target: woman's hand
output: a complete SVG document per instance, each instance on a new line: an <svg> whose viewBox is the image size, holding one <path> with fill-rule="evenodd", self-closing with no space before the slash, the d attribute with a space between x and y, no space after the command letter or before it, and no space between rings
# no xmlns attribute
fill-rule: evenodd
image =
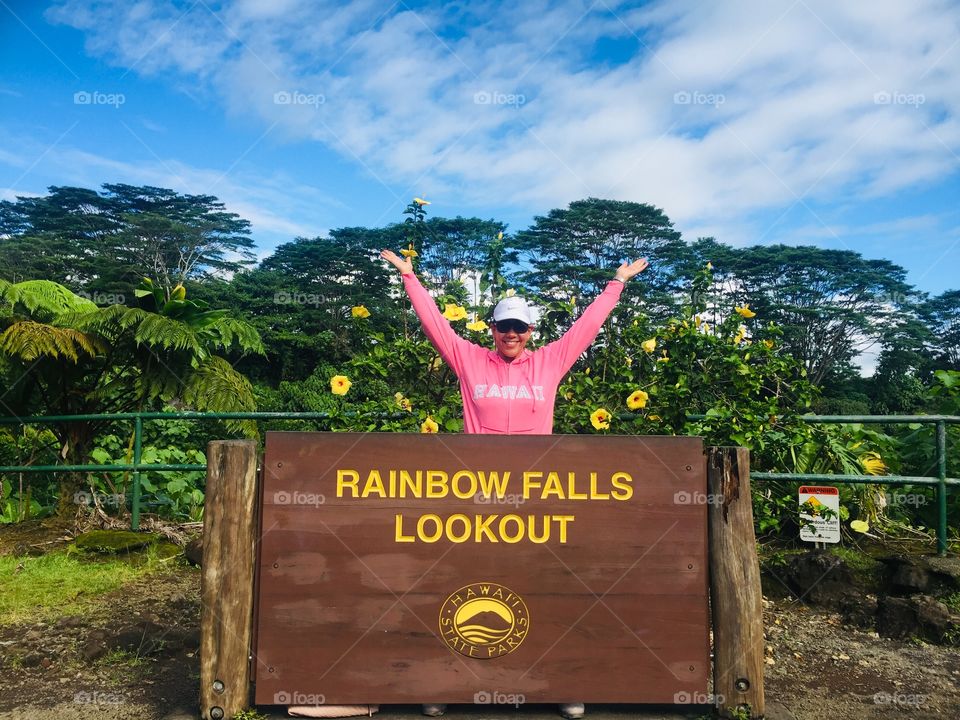
<svg viewBox="0 0 960 720"><path fill-rule="evenodd" d="M640 273L647 268L649 264L646 258L642 258L631 263L622 263L616 272L614 279L618 280L624 283Z"/></svg>
<svg viewBox="0 0 960 720"><path fill-rule="evenodd" d="M402 258L392 251L387 249L381 250L381 257L394 265L401 274L412 273L413 271L413 264L411 258Z"/></svg>

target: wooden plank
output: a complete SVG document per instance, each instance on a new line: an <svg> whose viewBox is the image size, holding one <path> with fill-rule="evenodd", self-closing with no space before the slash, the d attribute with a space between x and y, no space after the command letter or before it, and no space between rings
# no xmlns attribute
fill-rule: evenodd
<svg viewBox="0 0 960 720"><path fill-rule="evenodd" d="M609 436L416 436L392 434L268 433L265 461L256 648L256 703L280 704L311 695L335 704L449 702L473 702L477 692L522 694L528 702L672 702L678 693L706 695L709 676L705 459L701 439ZM443 617L456 590L482 583L498 584L521 598L529 614L529 631L514 650L482 659L453 649L444 640ZM388 469L433 470L452 478L459 470L512 472L502 499L489 503L468 494L469 480L463 480L462 497L453 496L451 479L444 497L356 497L336 483L337 471L354 470L363 478L378 468L389 493ZM462 543L443 536L435 542L397 542L396 515L403 516L403 533L416 536L417 519L433 514L441 524L458 515L455 536L471 522L475 527ZM571 516L562 541L556 521L546 542L532 542L527 534L511 543L506 540L530 516L541 539L545 517ZM477 517L517 515L496 543L476 531ZM562 498L532 486L523 494L523 473L559 474ZM628 472L633 493L630 499L612 500L612 475Z"/></svg>
<svg viewBox="0 0 960 720"><path fill-rule="evenodd" d="M204 516L202 577L200 709L202 718L214 720L231 717L248 706L250 694L250 674L249 655L252 641L256 528L256 442L235 440L209 442L207 453L207 475Z"/></svg>
<svg viewBox="0 0 960 720"><path fill-rule="evenodd" d="M764 716L763 657L764 644L761 589L752 511L752 500L749 478L749 451L744 448L713 448L708 449L708 485L711 501L709 506L711 607L714 636L714 691L717 706L723 715L729 717L743 717L746 710L749 717L758 718Z"/></svg>

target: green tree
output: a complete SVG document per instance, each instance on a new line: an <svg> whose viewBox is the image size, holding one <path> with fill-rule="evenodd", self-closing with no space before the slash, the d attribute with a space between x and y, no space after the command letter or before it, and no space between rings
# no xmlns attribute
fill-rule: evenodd
<svg viewBox="0 0 960 720"><path fill-rule="evenodd" d="M928 346L936 366L942 369L960 370L960 290L949 290L922 303L919 308L919 313L929 331Z"/></svg>
<svg viewBox="0 0 960 720"><path fill-rule="evenodd" d="M118 231L119 223L108 199L93 190L71 187L49 187L49 195L38 197L18 197L15 202L0 201L0 278L13 282L32 279L46 279L80 289L96 277L117 276L124 272L107 251L107 239Z"/></svg>
<svg viewBox="0 0 960 720"><path fill-rule="evenodd" d="M784 348L802 362L812 383L821 384L837 369L850 365L857 354L878 344L889 330L904 318L904 308L909 306L916 292L905 280L906 270L888 261L863 258L859 253L802 246L757 246L727 250L715 264L716 283L711 290L726 303L749 304L751 309L782 327Z"/></svg>
<svg viewBox="0 0 960 720"><path fill-rule="evenodd" d="M51 187L48 195L0 202L0 278L13 282L28 279L44 279L58 282L79 291L131 294L143 275L155 276L166 293L188 279L204 279L213 274L235 272L253 263L248 221L229 211L213 196L180 194L170 189L105 183L103 193L83 188Z"/></svg>
<svg viewBox="0 0 960 720"><path fill-rule="evenodd" d="M662 211L648 204L590 198L571 203L566 209L553 209L545 216L537 216L530 228L517 234L512 246L520 251L520 260L531 268L519 273L520 278L547 303L568 301L572 296L587 302L597 295L610 279L611 270L623 261L647 257L651 266L644 274L644 282L627 288L629 293L641 294L646 310L663 318L678 306L682 288L677 270L687 253L679 234Z"/></svg>

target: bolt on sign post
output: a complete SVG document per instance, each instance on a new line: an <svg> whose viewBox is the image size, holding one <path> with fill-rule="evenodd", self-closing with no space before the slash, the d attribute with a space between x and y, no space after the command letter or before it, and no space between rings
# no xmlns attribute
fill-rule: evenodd
<svg viewBox="0 0 960 720"><path fill-rule="evenodd" d="M840 518L839 491L837 487L823 486L801 486L798 491L798 495L800 518L800 539L807 542L822 543L840 543Z"/></svg>
<svg viewBox="0 0 960 720"><path fill-rule="evenodd" d="M256 704L478 703L563 702L676 703L708 696L709 662L706 470L702 439L685 437L427 435L330 433L267 433L264 461L253 666Z"/></svg>

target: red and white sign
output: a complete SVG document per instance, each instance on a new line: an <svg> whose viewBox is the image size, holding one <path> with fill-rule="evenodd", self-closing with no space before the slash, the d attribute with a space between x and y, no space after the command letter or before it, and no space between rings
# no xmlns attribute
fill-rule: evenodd
<svg viewBox="0 0 960 720"><path fill-rule="evenodd" d="M800 531L800 539L809 542L840 543L840 518L839 491L837 487L823 486L800 486L799 491Z"/></svg>

